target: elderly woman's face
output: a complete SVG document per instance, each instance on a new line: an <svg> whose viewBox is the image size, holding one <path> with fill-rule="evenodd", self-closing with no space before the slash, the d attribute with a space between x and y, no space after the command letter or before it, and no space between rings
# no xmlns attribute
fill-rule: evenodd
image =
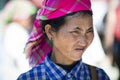
<svg viewBox="0 0 120 80"><path fill-rule="evenodd" d="M93 39L94 36L93 31L93 27L92 16L88 15L83 16L67 17L66 22L60 29L57 33L56 31L52 37L53 45L53 53L55 53L58 58L60 58L65 61L65 60L70 61L76 61L80 60L83 53L86 49L91 43Z"/></svg>

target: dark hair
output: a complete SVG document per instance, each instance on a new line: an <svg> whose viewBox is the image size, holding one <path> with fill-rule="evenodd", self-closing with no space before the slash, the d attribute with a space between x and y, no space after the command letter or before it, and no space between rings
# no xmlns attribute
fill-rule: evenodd
<svg viewBox="0 0 120 80"><path fill-rule="evenodd" d="M50 24L52 26L52 30L57 32L58 30L59 32L59 28L60 29L63 24L64 26L65 20L65 19L67 16L71 16L77 13L79 12L75 12L73 13L71 13L61 17L49 20L45 20L41 21L41 25L44 32L45 31L44 27L46 26L44 25ZM79 11L80 13L84 13L82 14L84 15L88 14L92 16L92 12L88 10L82 10L84 11Z"/></svg>
<svg viewBox="0 0 120 80"><path fill-rule="evenodd" d="M79 12L74 12L75 13L71 13L61 17L49 20L44 20L40 22L42 27L43 31L45 31L44 27L46 26L44 25L50 24L52 26L52 30L58 32L56 31L60 31L58 30L62 27L61 26L65 24L65 20L67 16L71 16L77 13ZM83 13L83 16L87 14L92 16L92 12L88 10L82 10L81 12L80 10L79 13Z"/></svg>

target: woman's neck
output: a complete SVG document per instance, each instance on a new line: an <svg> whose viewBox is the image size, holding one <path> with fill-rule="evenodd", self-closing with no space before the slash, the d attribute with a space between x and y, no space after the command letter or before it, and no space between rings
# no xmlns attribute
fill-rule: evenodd
<svg viewBox="0 0 120 80"><path fill-rule="evenodd" d="M57 64L66 65L71 65L76 63L78 61L73 61L69 59L65 58L62 56L61 57L62 54L57 53L59 54L51 53L50 59L55 63Z"/></svg>

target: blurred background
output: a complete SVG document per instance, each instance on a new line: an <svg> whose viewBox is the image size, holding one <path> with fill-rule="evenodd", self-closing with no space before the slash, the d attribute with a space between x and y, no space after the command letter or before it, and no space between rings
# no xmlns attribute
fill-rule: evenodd
<svg viewBox="0 0 120 80"><path fill-rule="evenodd" d="M41 8L41 0L0 0L0 80L16 80L17 77L22 73L27 71L32 67L29 67L28 61L26 58L24 51L24 47L31 32L36 13L39 8ZM89 64L94 65L101 68L105 70L106 74L107 73L111 80L120 80L119 75L120 77L120 0L91 0L92 1L93 17L94 27L95 37L92 44L90 46L86 51L83 56L83 60L84 62Z"/></svg>

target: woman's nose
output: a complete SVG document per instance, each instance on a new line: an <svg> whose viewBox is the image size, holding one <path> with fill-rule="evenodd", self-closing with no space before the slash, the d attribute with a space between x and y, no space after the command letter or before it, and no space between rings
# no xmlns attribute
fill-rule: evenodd
<svg viewBox="0 0 120 80"><path fill-rule="evenodd" d="M84 36L82 36L78 38L78 44L81 46L86 46L87 44L87 38Z"/></svg>

